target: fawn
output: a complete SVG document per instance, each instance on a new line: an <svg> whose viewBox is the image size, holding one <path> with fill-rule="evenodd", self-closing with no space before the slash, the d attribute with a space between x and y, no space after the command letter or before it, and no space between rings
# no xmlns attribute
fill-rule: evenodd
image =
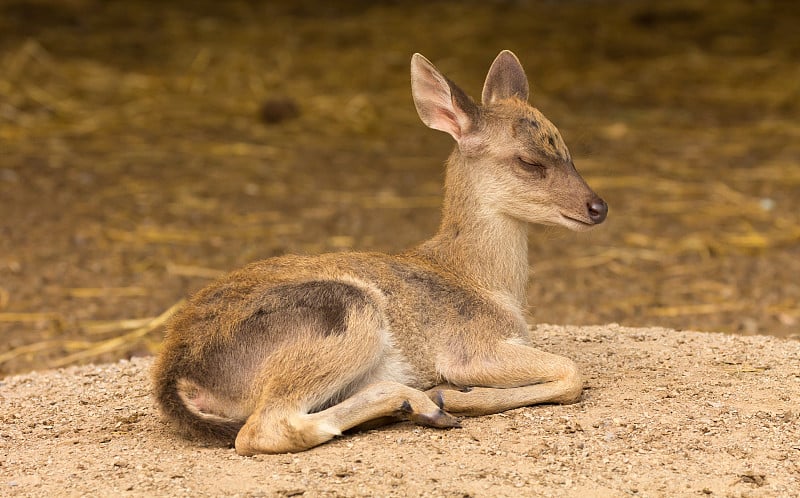
<svg viewBox="0 0 800 498"><path fill-rule="evenodd" d="M581 396L582 378L572 360L531 348L524 313L528 275L527 223L539 223L583 230L603 222L608 206L582 180L556 127L527 102L529 89L523 68L514 53L505 50L496 57L485 80L480 106L419 53L411 58L412 95L420 118L428 127L449 133L457 144L447 162L443 216L435 237L399 255L372 253L335 253L309 257L288 255L257 262L233 272L198 292L171 321L162 351L154 367L155 395L164 415L192 434L228 439L240 455L302 451L325 442L351 428L373 426L400 419L438 428L459 427L457 416L477 416L540 403L572 403Z"/></svg>

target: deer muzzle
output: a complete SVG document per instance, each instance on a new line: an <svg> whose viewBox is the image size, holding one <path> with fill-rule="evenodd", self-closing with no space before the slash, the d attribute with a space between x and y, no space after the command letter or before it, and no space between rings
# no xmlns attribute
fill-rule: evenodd
<svg viewBox="0 0 800 498"><path fill-rule="evenodd" d="M608 211L608 206L604 200L598 197L594 198L594 199L587 203L588 216L593 224L598 224L602 223L605 219L607 215Z"/></svg>

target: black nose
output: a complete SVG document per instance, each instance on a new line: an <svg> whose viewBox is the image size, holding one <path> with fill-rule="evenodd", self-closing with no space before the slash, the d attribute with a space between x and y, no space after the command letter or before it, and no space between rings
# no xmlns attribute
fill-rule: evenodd
<svg viewBox="0 0 800 498"><path fill-rule="evenodd" d="M587 204L588 211L589 217L594 224L598 224L604 221L607 215L608 207L606 203L600 198L596 198Z"/></svg>

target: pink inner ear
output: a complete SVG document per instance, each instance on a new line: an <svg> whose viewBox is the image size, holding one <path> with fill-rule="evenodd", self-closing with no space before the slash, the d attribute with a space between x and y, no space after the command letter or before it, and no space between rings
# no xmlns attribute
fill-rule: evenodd
<svg viewBox="0 0 800 498"><path fill-rule="evenodd" d="M444 108L436 108L434 123L438 126L434 126L434 128L450 133L456 140L461 139L461 131L460 126L454 113Z"/></svg>
<svg viewBox="0 0 800 498"><path fill-rule="evenodd" d="M428 64L415 59L418 64L412 64L412 91L417 109L421 119L429 127L449 134L458 142L462 137L465 117L461 116L461 110L456 108L448 81L434 68Z"/></svg>

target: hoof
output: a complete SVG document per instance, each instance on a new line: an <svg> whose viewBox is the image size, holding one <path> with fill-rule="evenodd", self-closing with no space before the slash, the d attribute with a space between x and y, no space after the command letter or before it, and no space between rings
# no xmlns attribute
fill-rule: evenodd
<svg viewBox="0 0 800 498"><path fill-rule="evenodd" d="M460 421L455 417L440 409L435 413L431 415L427 414L411 414L411 420L416 424L429 427L440 428L460 428L461 426Z"/></svg>
<svg viewBox="0 0 800 498"><path fill-rule="evenodd" d="M408 419L416 424L429 427L440 428L461 428L460 420L440 408L431 414L418 413L414 411L409 401L405 400L400 407L399 412L405 415ZM441 393L438 397L441 401Z"/></svg>

